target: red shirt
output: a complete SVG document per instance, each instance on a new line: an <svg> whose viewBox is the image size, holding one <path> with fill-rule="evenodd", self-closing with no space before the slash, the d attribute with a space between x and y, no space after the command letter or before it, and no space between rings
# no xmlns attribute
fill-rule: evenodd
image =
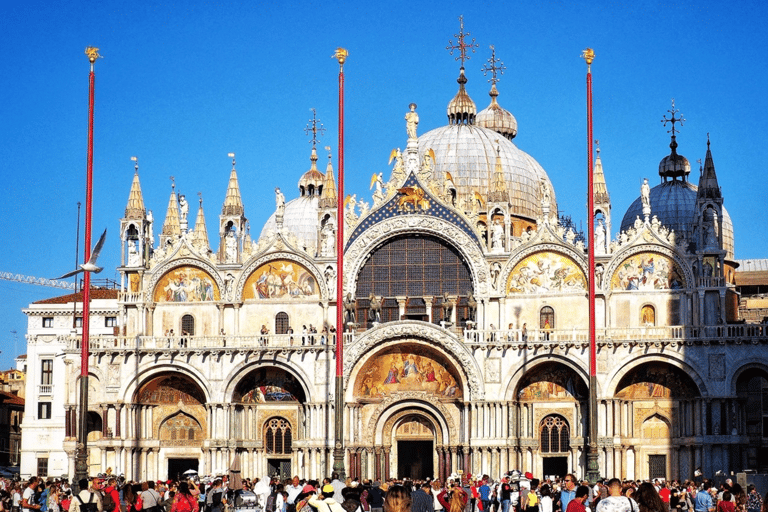
<svg viewBox="0 0 768 512"><path fill-rule="evenodd" d="M566 512L586 512L586 508L582 500L582 499L573 498L568 504Z"/></svg>
<svg viewBox="0 0 768 512"><path fill-rule="evenodd" d="M670 501L670 496L671 492L669 488L665 487L662 487L659 491L659 495L664 503L669 503Z"/></svg>
<svg viewBox="0 0 768 512"><path fill-rule="evenodd" d="M717 507L717 511L720 512L734 512L735 508L734 503L730 501L725 501L723 500L718 503Z"/></svg>

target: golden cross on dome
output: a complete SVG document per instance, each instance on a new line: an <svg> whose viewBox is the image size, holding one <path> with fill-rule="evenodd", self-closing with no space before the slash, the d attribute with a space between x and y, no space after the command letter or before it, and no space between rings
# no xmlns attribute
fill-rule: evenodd
<svg viewBox="0 0 768 512"><path fill-rule="evenodd" d="M481 69L486 77L489 70L492 74L492 78L488 80L493 86L500 80L497 76L497 70L499 75L503 75L504 71L506 68L501 60L495 58L495 48L493 44L489 47L492 51L492 55L490 59L487 60L488 64L485 64Z"/></svg>
<svg viewBox="0 0 768 512"><path fill-rule="evenodd" d="M312 137L310 141L314 148L318 141L317 137L318 131L322 136L326 131L322 123L318 122L316 115L316 109L314 108L309 109L313 112L313 117L307 125L305 129L305 134L312 133ZM310 129L310 122L312 126Z"/></svg>
<svg viewBox="0 0 768 512"><path fill-rule="evenodd" d="M671 118L667 119L666 114L661 121L665 127L668 122L672 122L672 128L668 132L674 137L677 131L680 131L675 128L675 123L680 123L680 126L683 126L685 120L681 113L679 118L674 117L680 110L675 108L675 102L673 97L672 102L672 108L666 112L671 113Z"/></svg>
<svg viewBox="0 0 768 512"><path fill-rule="evenodd" d="M459 17L460 23L460 33L454 35L457 39L457 43L454 45L452 40L449 40L449 44L446 48L452 56L454 51L455 50L459 50L460 55L454 58L457 60L461 60L462 65L461 66L463 69L465 60L469 60L470 58L467 54L468 50L475 54L475 48L479 46L475 41L474 37L468 44L464 41L471 33L464 33L463 15Z"/></svg>

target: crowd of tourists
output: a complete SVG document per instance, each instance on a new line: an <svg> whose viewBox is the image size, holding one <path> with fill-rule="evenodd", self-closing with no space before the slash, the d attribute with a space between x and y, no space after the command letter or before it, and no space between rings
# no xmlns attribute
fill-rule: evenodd
<svg viewBox="0 0 768 512"><path fill-rule="evenodd" d="M496 481L485 475L476 479L468 475L455 475L446 481L389 479L384 482L354 479L339 480L337 473L321 481L294 478L281 481L275 478L229 480L227 476L217 478L135 482L111 476L80 480L73 488L67 481L33 477L26 481L0 480L0 512L358 512L768 512L768 495L765 501L753 484L745 488L729 479L717 486L709 480L679 482L662 480L642 481L603 479L592 485L569 474L562 478L541 480L528 473L509 472Z"/></svg>

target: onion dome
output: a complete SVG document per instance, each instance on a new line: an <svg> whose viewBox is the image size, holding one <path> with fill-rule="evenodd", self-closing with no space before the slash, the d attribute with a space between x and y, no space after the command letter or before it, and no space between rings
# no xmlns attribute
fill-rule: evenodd
<svg viewBox="0 0 768 512"><path fill-rule="evenodd" d="M459 84L459 89L457 93L447 106L447 113L450 125L465 124L474 124L476 112L476 105L465 90L465 85L467 82L463 65L460 69L460 74L457 80Z"/></svg>
<svg viewBox="0 0 768 512"><path fill-rule="evenodd" d="M299 183L300 194L303 196L306 195L312 196L313 195L321 195L325 177L317 168L316 164L318 159L315 146L313 146L310 158L311 162L311 168L300 178Z"/></svg>
<svg viewBox="0 0 768 512"><path fill-rule="evenodd" d="M690 164L687 158L682 155L677 154L676 150L678 146L675 135L672 135L670 145L671 151L670 155L664 157L659 164L659 174L665 181L670 178L674 180L678 178L686 180L690 172Z"/></svg>
<svg viewBox="0 0 768 512"><path fill-rule="evenodd" d="M517 134L517 122L514 116L508 111L500 106L496 100L499 94L495 84L493 84L490 92L491 100L491 104L477 114L475 124L482 127L495 131L511 141Z"/></svg>

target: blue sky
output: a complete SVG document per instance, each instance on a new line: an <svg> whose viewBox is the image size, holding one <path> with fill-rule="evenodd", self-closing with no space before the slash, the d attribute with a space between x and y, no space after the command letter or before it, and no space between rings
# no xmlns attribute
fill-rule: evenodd
<svg viewBox="0 0 768 512"><path fill-rule="evenodd" d="M617 228L626 209L637 196L643 176L658 185L658 163L669 151L669 135L660 122L673 97L686 120L678 139L680 152L692 162L691 181L698 182L698 158L704 159L708 132L726 207L734 223L737 259L768 257L763 146L768 134L766 2L723 2L443 2L147 2L55 2L51 1L2 2L0 16L5 22L0 37L6 52L0 64L1 163L4 181L0 196L4 249L0 254L0 271L45 277L59 276L74 266L77 201L84 202L87 119L88 62L82 50L90 44L102 50L96 69L94 189L94 240L105 226L110 231L101 261L106 268L98 277L118 279L119 226L134 171L130 156L137 155L146 207L154 211L157 234L165 214L173 174L179 192L193 198L202 191L209 234L215 233L230 169L229 152L236 152L242 196L254 238L274 208L274 186L280 186L289 201L298 195L297 180L309 167L310 144L304 130L314 108L327 131L319 143L337 148L337 63L330 57L338 45L351 51L346 67L346 191L369 198L368 183L372 172L391 172L387 162L391 148L406 146L404 115L412 101L418 104L420 134L447 123L445 107L457 90L458 64L445 48L459 30L458 16L464 14L465 29L479 46L466 64L469 93L480 110L489 103L487 78L480 71L493 46L507 68L498 85L500 103L517 117L519 131L515 144L542 164L553 182L561 211L583 223L586 199L585 63L578 57L585 47L594 47L594 136L601 140L602 157L613 208L613 227ZM27 319L19 310L33 301L59 294L60 290L0 281L0 367L9 368L23 341L14 348L14 329L22 341ZM192 200L191 219L198 211Z"/></svg>

